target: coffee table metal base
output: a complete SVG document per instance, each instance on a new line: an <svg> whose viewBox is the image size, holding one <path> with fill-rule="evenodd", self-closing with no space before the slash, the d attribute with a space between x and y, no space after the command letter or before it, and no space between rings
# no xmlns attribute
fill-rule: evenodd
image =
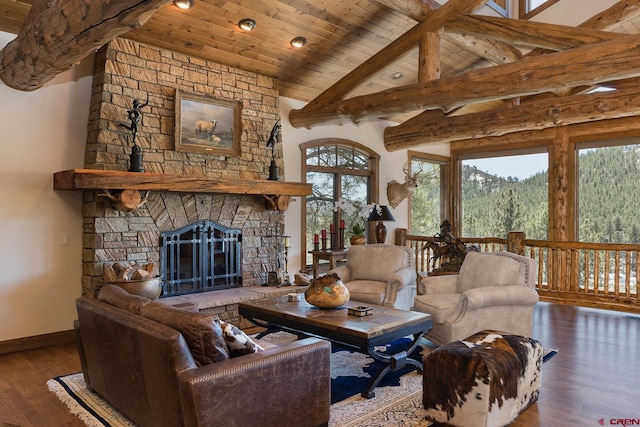
<svg viewBox="0 0 640 427"><path fill-rule="evenodd" d="M252 318L247 319L259 327L265 328L265 331L259 333L256 337L259 339L271 333L282 331L291 333L301 337L311 336L326 339L339 345L344 346L369 355L374 359L383 363L386 365L376 376L370 383L367 389L360 393L362 397L368 399L375 397L375 389L383 378L389 373L402 369L408 365L416 367L417 372L422 372L422 362L408 356L415 351L421 338L426 331L413 334L413 339L409 345L405 350L390 355L376 350L380 343L368 345L366 351L357 346L341 341L317 335L291 328L286 326L270 323Z"/></svg>

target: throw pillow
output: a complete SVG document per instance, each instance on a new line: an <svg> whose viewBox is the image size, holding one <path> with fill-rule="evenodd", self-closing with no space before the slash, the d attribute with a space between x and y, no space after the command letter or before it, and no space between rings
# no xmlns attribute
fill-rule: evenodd
<svg viewBox="0 0 640 427"><path fill-rule="evenodd" d="M521 265L519 262L507 257L496 255L491 253L469 252L466 256L460 270L458 280L458 291L461 293L473 288L492 286L504 286L514 284Z"/></svg>
<svg viewBox="0 0 640 427"><path fill-rule="evenodd" d="M201 366L228 359L229 353L218 319L217 315L195 312L183 311L159 302L152 302L141 309L142 316L178 330L183 336L197 364Z"/></svg>
<svg viewBox="0 0 640 427"><path fill-rule="evenodd" d="M235 357L264 350L265 349L256 343L240 329L229 323L220 320L219 322L222 330L224 339L228 348L231 357Z"/></svg>
<svg viewBox="0 0 640 427"><path fill-rule="evenodd" d="M109 284L103 286L98 293L98 300L102 301L121 309L125 310L134 314L140 314L141 307L151 302L151 300L141 296L130 294L122 288L116 285Z"/></svg>

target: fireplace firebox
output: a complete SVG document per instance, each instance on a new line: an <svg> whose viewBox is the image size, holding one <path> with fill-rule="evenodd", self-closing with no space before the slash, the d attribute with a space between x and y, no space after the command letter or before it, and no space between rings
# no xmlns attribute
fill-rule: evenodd
<svg viewBox="0 0 640 427"><path fill-rule="evenodd" d="M162 297L173 296L233 288L242 286L241 259L242 234L240 230L227 228L212 221L202 220L173 231L161 232L162 244L160 262L160 266L163 277L163 288Z"/></svg>

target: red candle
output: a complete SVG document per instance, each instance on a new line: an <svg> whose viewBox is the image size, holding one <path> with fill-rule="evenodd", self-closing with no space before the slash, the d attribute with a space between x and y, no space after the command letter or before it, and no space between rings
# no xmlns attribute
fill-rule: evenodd
<svg viewBox="0 0 640 427"><path fill-rule="evenodd" d="M335 233L335 226L334 224L330 224L330 232L331 234Z"/></svg>
<svg viewBox="0 0 640 427"><path fill-rule="evenodd" d="M340 221L340 225L339 227L340 229L344 229L345 227L345 222L342 218Z"/></svg>
<svg viewBox="0 0 640 427"><path fill-rule="evenodd" d="M324 229L320 232L322 233L322 238L325 239L327 238L327 231L328 230Z"/></svg>
<svg viewBox="0 0 640 427"><path fill-rule="evenodd" d="M316 232L313 237L313 242L315 243L319 243L319 236Z"/></svg>

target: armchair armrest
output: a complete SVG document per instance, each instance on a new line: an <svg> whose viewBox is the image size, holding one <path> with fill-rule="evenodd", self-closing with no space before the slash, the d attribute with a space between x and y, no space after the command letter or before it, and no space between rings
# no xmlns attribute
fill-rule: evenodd
<svg viewBox="0 0 640 427"><path fill-rule="evenodd" d="M457 288L458 275L445 275L441 276L426 276L418 283L418 295L444 294L449 294L458 293Z"/></svg>
<svg viewBox="0 0 640 427"><path fill-rule="evenodd" d="M467 310L473 310L485 307L505 305L520 306L533 306L538 302L539 298L537 291L526 286L515 285L511 286L494 286L470 289L464 292L461 297L461 301L462 305L466 305Z"/></svg>
<svg viewBox="0 0 640 427"><path fill-rule="evenodd" d="M328 341L313 338L309 338L179 373L179 390L182 403L185 425L242 427L255 424L258 419L262 425L297 426L317 426L328 422L330 406L330 373L329 362L331 347ZM290 399L295 395L295 402Z"/></svg>
<svg viewBox="0 0 640 427"><path fill-rule="evenodd" d="M392 287L396 287L396 291L400 291L402 289L406 286L415 282L417 275L414 269L410 268L404 268L395 272L389 277L388 282L388 290Z"/></svg>
<svg viewBox="0 0 640 427"><path fill-rule="evenodd" d="M347 283L351 281L351 272L349 268L345 265L341 265L329 271L327 274L331 273L335 273L339 276L343 283Z"/></svg>

